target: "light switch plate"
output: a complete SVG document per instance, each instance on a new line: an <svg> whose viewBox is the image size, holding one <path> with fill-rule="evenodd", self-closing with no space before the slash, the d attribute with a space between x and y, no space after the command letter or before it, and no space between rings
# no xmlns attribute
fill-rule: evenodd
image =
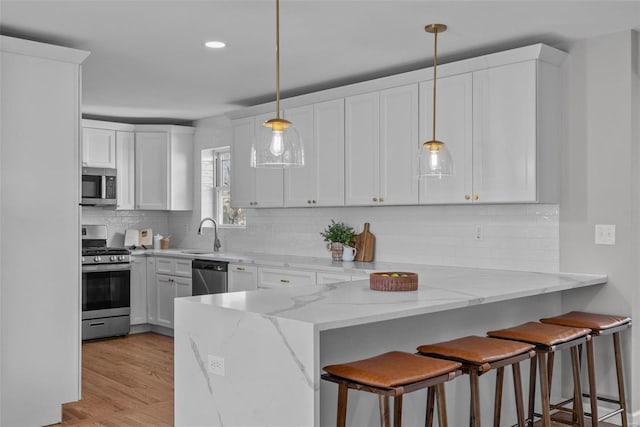
<svg viewBox="0 0 640 427"><path fill-rule="evenodd" d="M615 245L615 225L603 224L595 224L595 244L604 245Z"/></svg>

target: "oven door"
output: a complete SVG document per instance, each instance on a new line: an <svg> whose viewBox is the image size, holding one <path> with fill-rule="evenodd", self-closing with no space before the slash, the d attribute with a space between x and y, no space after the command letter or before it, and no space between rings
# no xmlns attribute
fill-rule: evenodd
<svg viewBox="0 0 640 427"><path fill-rule="evenodd" d="M82 320L125 315L130 315L130 264L108 264L104 265L87 265L82 267Z"/></svg>

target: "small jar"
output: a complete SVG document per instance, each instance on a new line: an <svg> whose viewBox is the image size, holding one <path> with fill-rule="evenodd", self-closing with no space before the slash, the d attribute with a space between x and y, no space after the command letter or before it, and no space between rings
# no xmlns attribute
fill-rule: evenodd
<svg viewBox="0 0 640 427"><path fill-rule="evenodd" d="M160 240L160 248L163 249L169 249L169 247L170 237L168 236L164 237Z"/></svg>
<svg viewBox="0 0 640 427"><path fill-rule="evenodd" d="M154 250L158 250L161 249L161 243L162 235L158 234L155 234L153 238L153 246Z"/></svg>

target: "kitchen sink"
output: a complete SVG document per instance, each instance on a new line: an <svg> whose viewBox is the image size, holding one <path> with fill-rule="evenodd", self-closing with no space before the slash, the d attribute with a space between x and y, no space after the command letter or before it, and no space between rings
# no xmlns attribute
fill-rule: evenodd
<svg viewBox="0 0 640 427"><path fill-rule="evenodd" d="M187 254L213 254L213 251L207 250L183 250L180 252Z"/></svg>

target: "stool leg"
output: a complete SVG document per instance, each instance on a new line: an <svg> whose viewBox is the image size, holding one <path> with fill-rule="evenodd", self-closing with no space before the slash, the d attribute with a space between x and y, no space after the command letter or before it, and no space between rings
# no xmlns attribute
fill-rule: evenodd
<svg viewBox="0 0 640 427"><path fill-rule="evenodd" d="M525 427L524 410L523 400L522 393L522 387L520 366L519 362L512 364L512 369L514 385L514 390L516 402L516 409L517 413L518 427Z"/></svg>
<svg viewBox="0 0 640 427"><path fill-rule="evenodd" d="M528 417L527 424L533 425L534 421L535 399L536 378L537 370L537 361L538 357L537 354L531 359L530 364L529 389L528 402Z"/></svg>
<svg viewBox="0 0 640 427"><path fill-rule="evenodd" d="M548 354L547 363L548 380L549 388L549 396L551 395L550 394L553 382L552 383L553 378L554 362L555 358L555 354L556 353L552 352Z"/></svg>
<svg viewBox="0 0 640 427"><path fill-rule="evenodd" d="M497 371L496 378L496 384L494 404L494 427L500 427L501 409L502 396L504 377L504 367L500 367Z"/></svg>
<svg viewBox="0 0 640 427"><path fill-rule="evenodd" d="M443 383L436 385L437 389L438 413L439 427L447 427L448 424L446 408L445 389Z"/></svg>
<svg viewBox="0 0 640 427"><path fill-rule="evenodd" d="M401 427L402 423L402 411L403 395L401 394L394 397L394 426L397 427Z"/></svg>
<svg viewBox="0 0 640 427"><path fill-rule="evenodd" d="M426 413L425 418L425 427L433 427L433 415L435 396L435 392L434 387L436 386L432 386L428 388L427 393Z"/></svg>
<svg viewBox="0 0 640 427"><path fill-rule="evenodd" d="M577 425L580 427L584 427L584 414L582 402L581 380L580 377L580 364L578 356L578 352L577 345L571 348L572 367L574 386L574 396L575 396L573 409L574 417L575 419L577 416Z"/></svg>
<svg viewBox="0 0 640 427"><path fill-rule="evenodd" d="M595 378L594 355L594 349L593 338L587 342L587 366L589 386L590 403L591 421L591 426L598 426L598 413L597 392Z"/></svg>
<svg viewBox="0 0 640 427"><path fill-rule="evenodd" d="M540 383L541 383L540 390L541 395L542 415L542 427L551 427L550 412L549 389L549 379L547 370L547 366L545 358L545 354L541 352L537 354L538 359Z"/></svg>
<svg viewBox="0 0 640 427"><path fill-rule="evenodd" d="M624 381L622 367L621 348L619 331L613 334L614 349L616 365L616 371L617 377L619 398L620 402L622 426L624 427L628 427L627 413L626 406L626 399L624 389Z"/></svg>
<svg viewBox="0 0 640 427"><path fill-rule="evenodd" d="M389 401L388 396L380 395L379 394L380 418L380 423L381 427L390 427L389 405Z"/></svg>
<svg viewBox="0 0 640 427"><path fill-rule="evenodd" d="M337 427L346 427L347 400L348 394L348 389L347 385L343 383L339 383L338 398L337 419L336 423Z"/></svg>
<svg viewBox="0 0 640 427"><path fill-rule="evenodd" d="M470 417L470 426L475 427L480 427L480 415L479 394L479 390L478 371L474 369L469 371L471 394Z"/></svg>

